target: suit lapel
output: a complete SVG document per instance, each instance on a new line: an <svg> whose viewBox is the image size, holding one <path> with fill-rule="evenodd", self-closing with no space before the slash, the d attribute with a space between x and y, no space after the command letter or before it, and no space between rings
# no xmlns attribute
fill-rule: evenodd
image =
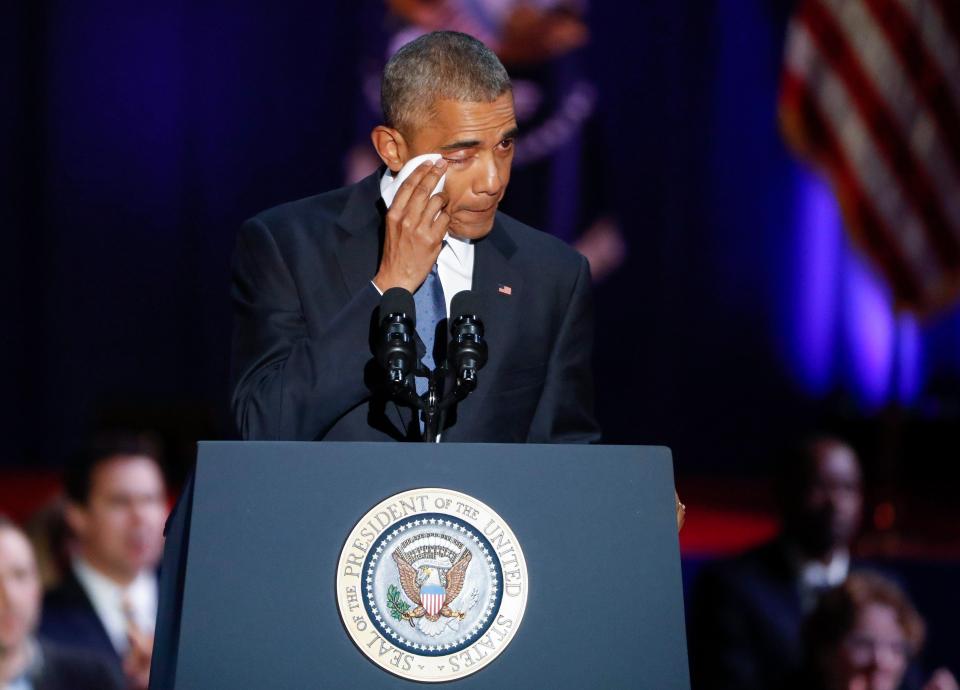
<svg viewBox="0 0 960 690"><path fill-rule="evenodd" d="M509 339L506 334L516 329L518 306L524 295L524 278L511 260L518 247L504 228L498 213L490 233L483 239L478 241L475 248L472 290L476 294L479 316L483 322L485 335L489 348L489 359L484 371L480 371L478 388L470 395L474 400L472 406L478 408L482 405L487 389L485 385L485 373L498 370L505 355L504 348ZM446 421L452 425L444 434L444 441L458 441L469 436L468 430L454 413Z"/></svg>
<svg viewBox="0 0 960 690"><path fill-rule="evenodd" d="M119 656L108 633L93 604L87 592L74 574L72 568L68 568L64 576L63 586L66 599L70 602L77 624L85 628L89 641L97 640L97 646L105 652L109 653L115 658L119 659Z"/></svg>
<svg viewBox="0 0 960 690"><path fill-rule="evenodd" d="M383 171L379 170L355 185L343 210L337 220L337 224L343 232L339 236L336 248L336 256L347 291L351 297L367 286L376 272L379 265L383 217L382 204L379 194L379 178Z"/></svg>
<svg viewBox="0 0 960 690"><path fill-rule="evenodd" d="M516 250L516 244L503 227L498 214L490 234L476 245L472 288L478 299L480 317L484 322L486 338L490 341L491 361L498 361L503 352L496 350L496 343L504 340L503 334L515 325L516 305L523 299L524 279L516 267L511 264L511 259Z"/></svg>
<svg viewBox="0 0 960 690"><path fill-rule="evenodd" d="M342 231L338 239L335 252L341 275L349 297L366 288L378 269L382 251L383 221L385 210L380 194L379 182L385 168L381 168L355 185L336 223ZM415 412L408 407L402 407L391 401L385 401L380 412L376 411L376 406L371 407L371 414L376 415L382 414L381 420L396 428L396 433L403 437L408 435ZM370 423L386 433L394 435L390 428L372 418Z"/></svg>

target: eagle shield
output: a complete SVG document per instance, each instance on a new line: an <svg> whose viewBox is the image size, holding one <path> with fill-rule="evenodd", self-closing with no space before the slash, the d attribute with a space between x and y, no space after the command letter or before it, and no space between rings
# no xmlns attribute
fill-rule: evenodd
<svg viewBox="0 0 960 690"><path fill-rule="evenodd" d="M429 616L434 617L438 615L444 605L445 599L445 588L441 585L427 581L421 586L420 593L421 602Z"/></svg>
<svg viewBox="0 0 960 690"><path fill-rule="evenodd" d="M451 567L447 568L439 567L436 562L421 565L416 569L398 548L392 552L392 557L397 566L403 591L414 605L414 609L401 615L413 625L413 620L424 617L434 623L441 617L455 617L462 620L465 612L453 610L450 606L460 593L463 587L466 571L472 559L472 555L469 549L464 549Z"/></svg>

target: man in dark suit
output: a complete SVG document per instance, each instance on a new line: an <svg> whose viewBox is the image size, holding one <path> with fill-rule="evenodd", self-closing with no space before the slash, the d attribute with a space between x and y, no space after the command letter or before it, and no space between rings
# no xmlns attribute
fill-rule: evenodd
<svg viewBox="0 0 960 690"><path fill-rule="evenodd" d="M510 80L497 58L476 39L453 32L436 32L417 39L400 50L386 66L381 89L385 124L374 129L371 140L386 168L354 185L271 209L249 220L241 230L234 263L233 292L236 320L233 353L233 411L242 436L248 439L330 440L414 440L420 438L420 425L415 410L387 399L382 374L372 360L370 343L377 326L380 295L397 286L422 296L429 291L448 309L454 292L470 288L477 294L490 354L476 390L448 418L443 441L526 442L593 442L600 436L592 411L592 310L587 260L563 243L496 211L508 185L517 131ZM381 193L409 159L427 153L442 154L439 161L418 167L401 186L387 212ZM436 326L418 319L419 336ZM441 177L444 191L430 196Z"/></svg>
<svg viewBox="0 0 960 690"><path fill-rule="evenodd" d="M65 481L67 497L65 517L75 542L70 566L64 574L61 583L45 596L40 634L53 641L81 648L108 661L118 675L125 675L129 688L147 687L158 592L156 569L161 553L163 524L167 511L165 486L156 445L147 437L136 434L112 433L101 435L67 467Z"/></svg>
<svg viewBox="0 0 960 690"><path fill-rule="evenodd" d="M707 565L695 584L690 611L690 651L693 686L699 690L766 690L785 687L802 665L801 627L804 616L813 608L820 593L843 582L850 569L850 546L859 528L862 506L861 471L855 451L843 442L833 437L819 437L802 442L782 459L780 483L783 529L774 540L735 558Z"/></svg>
<svg viewBox="0 0 960 690"><path fill-rule="evenodd" d="M37 640L34 636L40 610L41 588L34 552L24 533L6 517L0 515L0 688L16 690L119 690L122 686L120 679L109 667L95 656Z"/></svg>
<svg viewBox="0 0 960 690"><path fill-rule="evenodd" d="M398 51L386 66L381 89L385 124L374 128L371 139L385 168L357 184L267 210L244 224L237 242L232 287L236 321L233 343L233 412L243 438L260 440L397 441L420 439L421 431L416 411L388 399L382 384L385 377L372 360L371 341L377 327L381 294L394 287L404 288L429 305L442 326L455 293L469 288L476 294L490 355L475 391L447 419L441 440L467 442L593 442L600 437L593 415L591 286L587 260L563 243L496 211L508 185L517 127L509 78L496 56L477 40L455 32L436 32L417 39ZM192 488L188 484L168 526L162 586L165 602L180 598L185 564L183 546L190 516L183 508ZM151 681L154 689L169 687L174 675L178 620L161 616ZM440 154L438 163L421 165L397 188L393 179L410 160L425 154ZM417 333L425 341L438 330L418 305ZM427 342L422 342L419 353L428 361ZM396 188L388 208L383 194ZM438 363L443 353L435 348L429 351ZM444 190L432 195L442 177Z"/></svg>

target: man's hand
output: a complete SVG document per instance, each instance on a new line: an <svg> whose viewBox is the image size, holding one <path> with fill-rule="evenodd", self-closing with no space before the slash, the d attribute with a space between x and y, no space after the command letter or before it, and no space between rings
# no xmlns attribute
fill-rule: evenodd
<svg viewBox="0 0 960 690"><path fill-rule="evenodd" d="M684 524L686 515L686 506L680 501L678 493L675 490L675 498L676 516L678 529L678 533L681 530Z"/></svg>
<svg viewBox="0 0 960 690"><path fill-rule="evenodd" d="M430 197L448 163L442 158L434 164L426 162L418 167L401 185L386 216L386 226L383 253L379 269L372 280L382 293L393 287L402 287L413 292L422 284L438 257L450 218L444 210L449 199L443 191Z"/></svg>

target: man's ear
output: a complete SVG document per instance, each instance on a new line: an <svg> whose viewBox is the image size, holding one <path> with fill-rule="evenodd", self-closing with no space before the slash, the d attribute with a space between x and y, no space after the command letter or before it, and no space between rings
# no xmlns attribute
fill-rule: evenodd
<svg viewBox="0 0 960 690"><path fill-rule="evenodd" d="M409 157L407 144L402 134L396 129L381 124L371 131L371 140L379 156L385 165L394 173L398 172Z"/></svg>

